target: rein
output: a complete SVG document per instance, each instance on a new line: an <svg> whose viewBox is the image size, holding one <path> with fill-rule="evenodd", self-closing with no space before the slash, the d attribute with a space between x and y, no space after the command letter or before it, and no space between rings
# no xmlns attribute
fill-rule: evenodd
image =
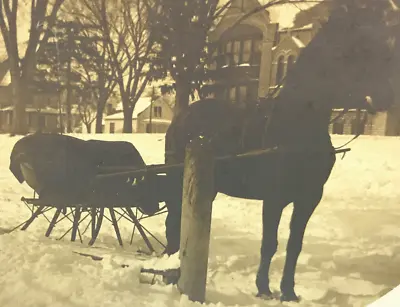
<svg viewBox="0 0 400 307"><path fill-rule="evenodd" d="M346 146L358 138L361 134L361 133L360 129L357 130L359 130L355 136L353 137L348 141L340 146L336 147L333 148L336 150L337 150L342 148ZM342 158L343 159L345 155L345 153L344 151ZM364 115L364 117L363 121L365 120L365 116L367 115Z"/></svg>

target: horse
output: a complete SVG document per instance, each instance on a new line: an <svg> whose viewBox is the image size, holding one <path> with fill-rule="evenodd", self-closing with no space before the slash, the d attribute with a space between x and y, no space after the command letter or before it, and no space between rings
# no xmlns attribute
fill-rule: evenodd
<svg viewBox="0 0 400 307"><path fill-rule="evenodd" d="M329 127L333 108L365 109L372 114L388 107L395 100L390 80L392 75L393 53L388 41L391 35L385 20L386 6L382 6L382 1L356 3L349 0L340 0L333 8L329 18L321 27L313 39L303 50L287 75L284 85L275 97L268 97L249 107L243 107L228 101L210 98L200 100L188 106L188 109L176 115L166 133L165 150L165 164L183 163L186 145L194 138L201 137L211 142L215 156L245 152L257 148L278 148L278 153L240 161L235 160L218 162L215 171L215 194L222 193L234 197L263 201L262 214L263 229L261 247L261 258L256 278L257 296L266 299L273 298L269 283L269 267L278 245L277 232L283 209L293 202L293 210L290 225L290 235L287 246L285 263L280 288L282 301L300 301L295 289L295 272L307 224L323 195L324 186L329 178L336 160L329 132ZM164 253L171 255L179 251L182 196L183 170L173 170L167 176L172 186L167 202L168 214L165 222L167 245Z"/></svg>

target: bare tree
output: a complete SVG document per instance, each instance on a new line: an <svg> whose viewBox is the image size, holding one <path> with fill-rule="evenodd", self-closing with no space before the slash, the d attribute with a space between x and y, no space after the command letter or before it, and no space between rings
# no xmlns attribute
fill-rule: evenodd
<svg viewBox="0 0 400 307"><path fill-rule="evenodd" d="M12 130L14 134L23 134L27 132L25 116L25 110L26 102L29 98L29 87L33 79L36 67L36 58L38 53L42 52L43 45L47 42L48 34L41 35L42 32L41 27L51 28L54 24L56 20L57 14L64 0L56 0L52 1L46 0L34 0L30 1L30 8L31 12L30 16L29 37L24 55L21 57L22 52L19 47L17 35L17 23L18 9L22 6L27 6L26 2L22 0L0 0L0 29L4 42L9 62L10 68L11 82L14 106L14 117Z"/></svg>
<svg viewBox="0 0 400 307"><path fill-rule="evenodd" d="M103 113L107 102L113 93L117 84L115 76L114 66L111 60L107 40L104 34L100 16L100 1L89 0L85 1L76 0L70 2L64 6L63 14L68 18L73 19L75 23L79 23L82 29L80 34L88 41L92 41L92 44L83 44L82 47L86 50L81 50L79 61L82 69L80 71L85 82L90 84L97 83L92 88L93 98L96 102L96 133L102 133Z"/></svg>
<svg viewBox="0 0 400 307"><path fill-rule="evenodd" d="M92 125L96 118L96 113L97 105L93 98L94 94L93 95L94 91L88 91L90 92L83 91L80 96L79 94L77 109L79 114L80 119L85 126L88 133L91 133Z"/></svg>
<svg viewBox="0 0 400 307"><path fill-rule="evenodd" d="M82 0L85 10L91 13L90 19L95 21L102 33L102 37L107 51L107 60L113 70L116 84L117 84L122 102L124 115L124 121L123 132L128 133L132 132L132 118L134 107L148 84L152 78L151 62L154 45L147 30L147 17L143 0L121 0L117 3L113 3L102 0Z"/></svg>

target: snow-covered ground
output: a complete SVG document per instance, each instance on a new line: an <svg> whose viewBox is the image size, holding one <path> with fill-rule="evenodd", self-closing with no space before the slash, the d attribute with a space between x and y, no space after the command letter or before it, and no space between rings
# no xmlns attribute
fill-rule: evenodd
<svg viewBox="0 0 400 307"><path fill-rule="evenodd" d="M352 151L342 160L338 159L331 177L326 186L324 197L312 218L307 229L303 250L299 259L296 290L302 298L301 303L282 304L278 301L264 301L256 298L255 275L258 266L261 234L261 207L260 202L231 198L220 194L214 203L207 290L207 305L217 306L366 306L400 284L400 161L398 157L400 146L400 138L362 136L351 145ZM47 306L55 307L102 306L169 306L200 306L179 295L176 287L159 284L152 285L140 283L140 268L148 267L176 265L178 258L145 258L134 253L143 243L137 235L132 245L122 249L118 246L110 223L105 223L94 248L78 242L70 242L68 238L58 240L44 236L48 223L42 216L26 230L0 235L0 307ZM32 196L30 188L17 182L8 169L10 151L18 138L0 135L0 230L13 227L28 217L29 212L20 200L21 196ZM134 143L148 163L163 163L164 135L109 135L97 136L77 135L82 138L97 138L111 140L123 139ZM291 207L287 207L284 213L279 233L280 245L271 267L272 289L278 290L284 261ZM164 216L150 218L145 225L163 239L164 230ZM101 262L77 255L74 251L94 254L105 257ZM333 136L334 145L341 145L350 136ZM122 229L125 239L129 239L130 224L123 224ZM67 229L71 224L62 224L53 231L55 235ZM129 264L123 269L120 264Z"/></svg>

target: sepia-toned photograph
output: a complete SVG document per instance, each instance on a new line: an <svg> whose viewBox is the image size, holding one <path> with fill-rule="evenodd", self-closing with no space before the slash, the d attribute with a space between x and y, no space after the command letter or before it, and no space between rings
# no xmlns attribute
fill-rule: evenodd
<svg viewBox="0 0 400 307"><path fill-rule="evenodd" d="M0 0L0 307L381 307L400 307L400 160L396 153L400 154L400 0Z"/></svg>

